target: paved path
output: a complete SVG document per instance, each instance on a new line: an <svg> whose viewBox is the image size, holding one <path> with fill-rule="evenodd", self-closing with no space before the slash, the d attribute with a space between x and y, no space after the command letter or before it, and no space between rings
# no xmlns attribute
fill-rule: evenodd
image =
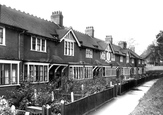
<svg viewBox="0 0 163 115"><path fill-rule="evenodd" d="M106 104L102 106L95 111L92 112L88 115L129 115L134 109L138 104L139 103L139 99L143 97L144 93L146 93L150 88L157 80L154 80L147 82L140 86L135 88L121 96L119 96L114 99L110 102L109 102Z"/></svg>

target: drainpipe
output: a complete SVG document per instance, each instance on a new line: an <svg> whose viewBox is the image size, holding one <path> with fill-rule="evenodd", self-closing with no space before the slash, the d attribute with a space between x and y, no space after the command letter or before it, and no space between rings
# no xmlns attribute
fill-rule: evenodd
<svg viewBox="0 0 163 115"><path fill-rule="evenodd" d="M21 34L24 34L25 32L25 30L23 30L23 31L19 33L19 44L18 48L19 46L18 53L18 57L20 61L20 52L21 54L20 50L21 50L20 44Z"/></svg>

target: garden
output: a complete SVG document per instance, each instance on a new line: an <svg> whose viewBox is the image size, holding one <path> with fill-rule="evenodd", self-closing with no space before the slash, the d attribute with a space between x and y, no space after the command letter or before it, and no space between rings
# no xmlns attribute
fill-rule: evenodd
<svg viewBox="0 0 163 115"><path fill-rule="evenodd" d="M14 110L25 110L30 106L34 106L41 107L45 105L47 106L48 104L51 108L51 112L55 115L60 114L61 112L61 100L64 100L65 104L67 104L75 100L77 100L81 98L83 98L95 93L100 92L109 88L110 88L110 82L105 82L107 81L103 79L96 77L98 78L93 78L93 80L87 80L82 82L70 80L68 80L65 82L67 83L62 85L65 86L59 89L56 88L58 83L56 82L50 82L46 84L45 83L43 87L37 87L33 84L30 82L24 82L20 83L20 85L16 87L16 89L12 91L8 91L7 95L2 97L0 97L0 115L13 115ZM70 92L73 92L74 99L72 100L71 94L73 94ZM76 85L79 85L79 87L76 87ZM11 106L13 107L11 110ZM15 114L18 115L19 113ZM14 107L12 106L13 104L14 106Z"/></svg>

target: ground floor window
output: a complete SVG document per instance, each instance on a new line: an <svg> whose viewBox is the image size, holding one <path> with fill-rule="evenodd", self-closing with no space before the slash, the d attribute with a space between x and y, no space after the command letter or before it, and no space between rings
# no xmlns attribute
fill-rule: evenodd
<svg viewBox="0 0 163 115"><path fill-rule="evenodd" d="M25 63L24 66L24 81L39 82L47 82L48 80L49 73L48 72L48 68L49 64L41 63Z"/></svg>
<svg viewBox="0 0 163 115"><path fill-rule="evenodd" d="M110 66L106 67L108 66L102 68L104 69L102 69L103 71L102 70L103 76L104 77L109 77L116 76L116 67L111 68Z"/></svg>
<svg viewBox="0 0 163 115"><path fill-rule="evenodd" d="M138 70L138 74L142 74L142 67L139 67Z"/></svg>
<svg viewBox="0 0 163 115"><path fill-rule="evenodd" d="M0 60L0 85L8 85L19 84L19 73L18 75L19 71L19 62L17 61Z"/></svg>
<svg viewBox="0 0 163 115"><path fill-rule="evenodd" d="M130 75L130 68L126 67L123 67L123 75Z"/></svg>
<svg viewBox="0 0 163 115"><path fill-rule="evenodd" d="M134 75L138 74L137 73L137 67L134 67Z"/></svg>
<svg viewBox="0 0 163 115"><path fill-rule="evenodd" d="M75 80L90 79L94 78L93 77L93 72L92 71L93 67L92 66L88 66L76 65L72 65L70 66L69 67L69 77Z"/></svg>

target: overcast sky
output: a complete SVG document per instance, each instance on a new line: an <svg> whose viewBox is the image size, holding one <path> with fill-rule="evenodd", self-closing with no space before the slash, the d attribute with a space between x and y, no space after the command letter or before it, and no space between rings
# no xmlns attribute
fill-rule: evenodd
<svg viewBox="0 0 163 115"><path fill-rule="evenodd" d="M146 49L148 45L152 43L152 41L156 39L156 34L158 34L160 30L163 30L163 0L0 0L0 4L4 4L11 7L34 15L45 19L50 20L50 17L53 11L62 11L64 17L63 22L64 26L70 27L70 26L74 29L79 31L85 33L85 28L88 26L93 26L95 30L95 37L104 40L106 35L112 35L113 39L113 43L117 44L118 41L123 40L127 41L132 38L135 40L136 53L140 54Z"/></svg>

